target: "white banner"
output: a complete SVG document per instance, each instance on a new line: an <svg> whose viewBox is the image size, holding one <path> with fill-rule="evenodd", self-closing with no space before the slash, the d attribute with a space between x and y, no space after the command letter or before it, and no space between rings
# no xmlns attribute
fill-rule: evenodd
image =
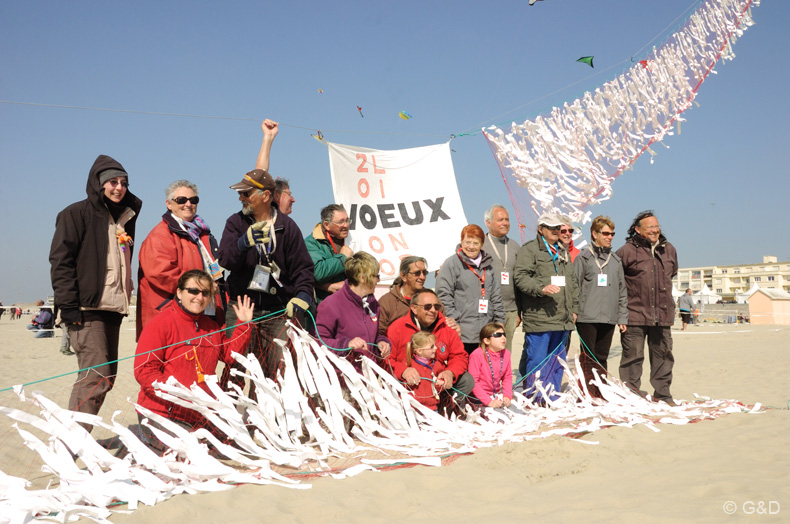
<svg viewBox="0 0 790 524"><path fill-rule="evenodd" d="M453 252L460 239L461 230L467 224L456 182L450 151L449 143L397 151L376 150L327 142L335 202L344 205L351 221L349 240L353 251L364 250L376 257L381 265L382 280L389 281L397 276L401 258L412 255L427 258L429 271L436 270Z"/></svg>

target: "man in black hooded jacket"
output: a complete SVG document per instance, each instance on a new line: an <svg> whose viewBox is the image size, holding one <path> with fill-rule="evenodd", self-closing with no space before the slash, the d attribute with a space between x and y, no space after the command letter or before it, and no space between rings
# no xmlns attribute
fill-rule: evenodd
<svg viewBox="0 0 790 524"><path fill-rule="evenodd" d="M87 199L71 204L58 214L50 252L51 279L55 297L55 306L63 322L67 325L72 346L77 355L80 372L73 387L69 403L69 410L94 414L98 414L105 397L113 386L117 369L119 336L121 321L128 314L132 288L131 261L136 220L143 202L128 190L128 174L120 163L105 155L99 155L91 168L86 187Z"/></svg>

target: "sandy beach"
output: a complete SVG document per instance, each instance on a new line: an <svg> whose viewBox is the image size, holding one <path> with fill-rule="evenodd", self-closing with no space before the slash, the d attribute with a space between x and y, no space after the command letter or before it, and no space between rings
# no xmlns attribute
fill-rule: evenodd
<svg viewBox="0 0 790 524"><path fill-rule="evenodd" d="M736 399L750 405L760 403L768 409L758 414L739 413L681 426L659 424L660 433L643 426L607 428L578 438L555 437L482 449L472 454L460 456L439 469L421 466L365 473L349 479L313 478L303 481L313 486L308 490L246 485L223 493L177 496L153 507L143 507L129 514L114 513L112 522L184 523L198 520L215 523L292 522L378 522L407 521L503 522L539 518L557 522L575 519L596 522L664 522L787 521L790 514L790 456L787 452L790 426L790 377L790 345L787 326L701 324L683 332L673 329L675 361L673 392L675 399L692 399L695 393L718 399ZM59 338L34 340L24 327L30 318L12 321L4 316L0 321L0 357L4 368L2 388L75 371L77 358L61 355ZM44 482L46 475L32 469L31 461L9 419L0 420L0 468L6 473ZM129 376L130 360L120 365L119 379L101 414L106 420L115 408L132 413L126 398L136 398L136 385ZM26 387L40 390L62 405L66 404L73 376L67 376ZM121 358L134 353L133 323L125 322L122 333ZM616 335L608 368L616 370L619 360L619 341ZM18 404L11 392L0 393L0 405ZM646 363L643 389L649 389ZM574 342L570 358L576 356L578 344ZM513 342L520 349L522 335Z"/></svg>

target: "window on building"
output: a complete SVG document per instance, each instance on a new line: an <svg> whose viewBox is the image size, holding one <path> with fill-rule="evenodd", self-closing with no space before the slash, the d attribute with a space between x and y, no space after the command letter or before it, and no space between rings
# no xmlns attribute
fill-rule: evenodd
<svg viewBox="0 0 790 524"><path fill-rule="evenodd" d="M761 277L757 276L759 277L753 277L754 282L759 282L761 281Z"/></svg>
<svg viewBox="0 0 790 524"><path fill-rule="evenodd" d="M722 288L717 288L716 291L717 294L721 294L723 292Z"/></svg>
<svg viewBox="0 0 790 524"><path fill-rule="evenodd" d="M723 269L721 270L722 274L727 274L728 272L728 270L727 269Z"/></svg>
<svg viewBox="0 0 790 524"><path fill-rule="evenodd" d="M734 274L740 274L740 269L734 269Z"/></svg>
<svg viewBox="0 0 790 524"><path fill-rule="evenodd" d="M775 276L768 276L767 279L770 283L771 282L775 281Z"/></svg>

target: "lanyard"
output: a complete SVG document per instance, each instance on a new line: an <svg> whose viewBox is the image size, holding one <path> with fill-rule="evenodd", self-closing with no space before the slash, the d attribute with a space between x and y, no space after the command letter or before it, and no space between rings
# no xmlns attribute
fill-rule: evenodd
<svg viewBox="0 0 790 524"><path fill-rule="evenodd" d="M474 268L468 264L466 262L461 255L462 251L459 247L458 253L457 253L463 264L477 277L480 282L481 286L481 292L482 298L485 298L485 268L482 272L482 276L476 272Z"/></svg>
<svg viewBox="0 0 790 524"><path fill-rule="evenodd" d="M500 379L498 385L495 377L493 365L489 355L488 349L484 350L491 374L492 381L492 385L495 387L494 394L496 394L503 390L502 383L502 376L503 365L504 351L500 351L500 356L499 371Z"/></svg>
<svg viewBox="0 0 790 524"><path fill-rule="evenodd" d="M276 208L272 208L272 215L269 226L270 232L268 244L264 245L260 244L256 244L259 254L259 261L260 259L260 255L263 254L270 266L271 262L270 255L276 250L277 242L274 225L277 218L277 212Z"/></svg>
<svg viewBox="0 0 790 524"><path fill-rule="evenodd" d="M503 268L507 268L508 252L508 243L507 238L504 245L504 259L500 256L495 244L497 241L489 232L488 236L490 241L490 244L498 259L501 261Z"/></svg>
<svg viewBox="0 0 790 524"><path fill-rule="evenodd" d="M591 245L587 245L590 251L593 255L593 259L599 269L601 274L605 273L604 272L604 267L609 263L611 256L611 252L609 252L605 261L602 265L598 262L598 258L596 253Z"/></svg>
<svg viewBox="0 0 790 524"><path fill-rule="evenodd" d="M193 346L192 353L191 357L188 352L185 359L189 360L193 360L195 365L196 372L197 378L197 382L200 383L204 382L205 378L204 379L205 373L199 361L197 353L197 346Z"/></svg>
<svg viewBox="0 0 790 524"><path fill-rule="evenodd" d="M338 254L338 250L335 245L332 239L331 235L328 231L324 230L325 237L328 239L331 246L335 254Z"/></svg>
<svg viewBox="0 0 790 524"><path fill-rule="evenodd" d="M432 365L436 360L431 361L431 365L425 362L422 362L423 358L415 356L416 357L412 360L416 363L426 368L430 371L432 380L431 383L432 396L438 400L439 396L437 391L435 387L435 382L436 378L433 372Z"/></svg>
<svg viewBox="0 0 790 524"><path fill-rule="evenodd" d="M555 243L554 247L552 252L552 247L546 242L545 238L541 235L541 238L549 253L552 259L552 263L553 263L556 275L559 275L558 267L555 261L559 259L559 246Z"/></svg>

